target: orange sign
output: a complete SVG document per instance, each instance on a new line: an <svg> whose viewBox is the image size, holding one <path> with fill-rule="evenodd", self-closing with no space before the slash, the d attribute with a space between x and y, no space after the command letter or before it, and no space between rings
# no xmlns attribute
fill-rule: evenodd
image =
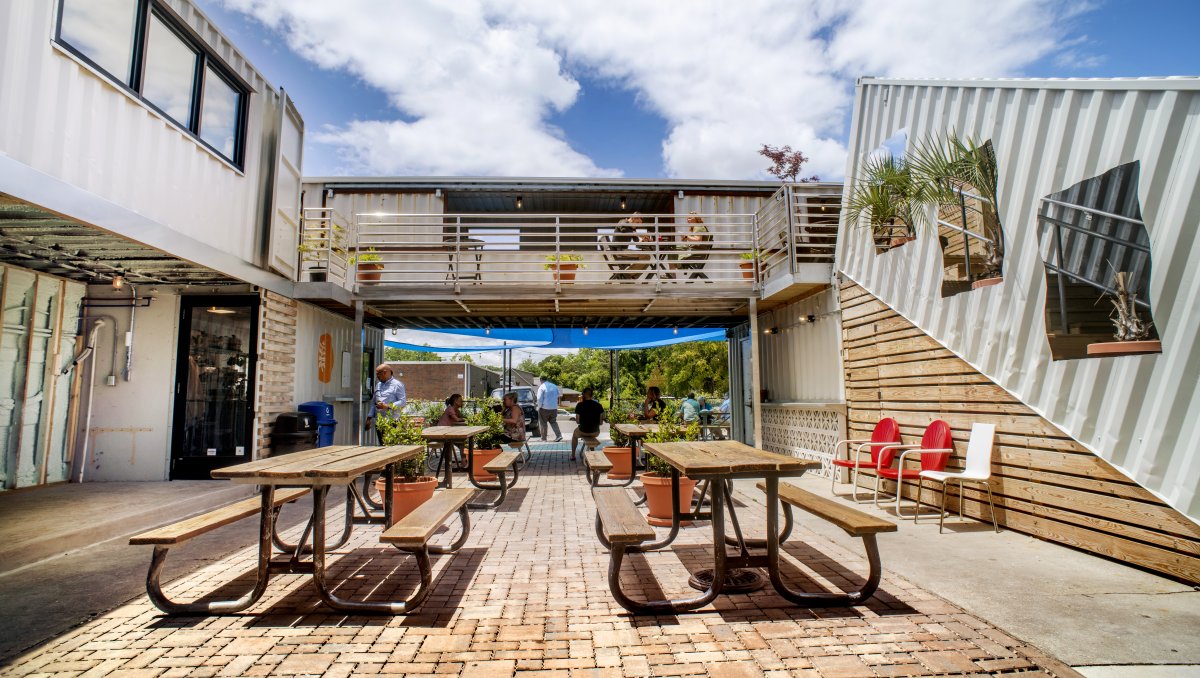
<svg viewBox="0 0 1200 678"><path fill-rule="evenodd" d="M321 383L329 383L331 379L334 365L334 357L332 339L330 334L326 333L321 335L319 339L317 359L318 378Z"/></svg>

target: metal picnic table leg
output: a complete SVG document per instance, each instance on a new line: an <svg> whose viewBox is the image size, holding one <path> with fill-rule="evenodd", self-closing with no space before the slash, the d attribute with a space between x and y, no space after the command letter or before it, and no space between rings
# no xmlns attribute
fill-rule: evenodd
<svg viewBox="0 0 1200 678"><path fill-rule="evenodd" d="M299 556L311 553L312 547L307 543L313 527L311 515L301 536L295 544L287 543L277 531L278 510L276 510L274 519L272 523L272 538L275 548L283 552L292 552L292 563L299 561ZM361 500L352 484L347 486L346 506L343 530L337 542L331 545L326 545L326 549L333 550L340 548L349 541L353 529L355 500ZM367 513L365 505L362 510Z"/></svg>

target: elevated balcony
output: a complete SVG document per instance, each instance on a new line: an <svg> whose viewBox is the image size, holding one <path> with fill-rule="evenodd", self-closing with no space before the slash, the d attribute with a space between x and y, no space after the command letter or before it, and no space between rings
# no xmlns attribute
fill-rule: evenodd
<svg viewBox="0 0 1200 678"><path fill-rule="evenodd" d="M641 214L639 224L628 214L437 213L425 214L371 212L344 217L328 208L305 208L300 236L300 281L324 284L296 286L300 296L316 299L332 295L361 301L374 313L402 322L460 317L474 325L514 317L583 322L590 318L674 317L709 322L722 318L744 320L749 299L791 298L830 283L840 197L828 184L786 186L777 191L757 214Z"/></svg>

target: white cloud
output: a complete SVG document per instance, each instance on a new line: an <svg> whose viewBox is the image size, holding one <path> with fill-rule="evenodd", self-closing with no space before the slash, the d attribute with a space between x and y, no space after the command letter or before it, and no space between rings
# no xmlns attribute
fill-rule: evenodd
<svg viewBox="0 0 1200 678"><path fill-rule="evenodd" d="M248 13L282 34L293 51L323 68L343 70L386 93L398 112L397 119L352 121L312 135L317 141L336 145L353 171L376 174L599 176L620 174L577 152L547 120L576 103L580 86L573 73L603 79L634 92L645 107L668 122L660 153L669 174L680 177L760 178L767 163L756 151L764 143L801 148L811 159L804 171L838 179L844 170L844 137L855 77L864 74L899 77L993 77L1019 75L1030 64L1048 56L1086 64L1079 39L1069 39L1070 19L1095 7L1085 2L1058 0L1008 0L999 4L953 0L863 0L859 2L764 0L733 3L722 0L675 2L636 0L491 0L376 2L367 0L222 0L227 6Z"/></svg>

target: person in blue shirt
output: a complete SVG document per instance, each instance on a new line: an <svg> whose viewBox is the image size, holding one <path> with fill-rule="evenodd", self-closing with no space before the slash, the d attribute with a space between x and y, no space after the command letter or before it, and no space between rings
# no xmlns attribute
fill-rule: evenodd
<svg viewBox="0 0 1200 678"><path fill-rule="evenodd" d="M539 434L543 441L548 440L549 428L553 428L556 438L555 442L564 441L557 420L557 413L560 396L560 389L546 376L542 376L536 398L539 415Z"/></svg>
<svg viewBox="0 0 1200 678"><path fill-rule="evenodd" d="M681 402L681 411L683 422L688 423L698 421L701 407L699 403L695 398L695 393L689 393L686 399Z"/></svg>
<svg viewBox="0 0 1200 678"><path fill-rule="evenodd" d="M377 417L392 417L398 414L407 404L405 385L395 378L392 367L383 362L375 368L376 382L373 395L373 409L368 419L369 426L378 421ZM377 440L382 440L377 427L376 428Z"/></svg>

